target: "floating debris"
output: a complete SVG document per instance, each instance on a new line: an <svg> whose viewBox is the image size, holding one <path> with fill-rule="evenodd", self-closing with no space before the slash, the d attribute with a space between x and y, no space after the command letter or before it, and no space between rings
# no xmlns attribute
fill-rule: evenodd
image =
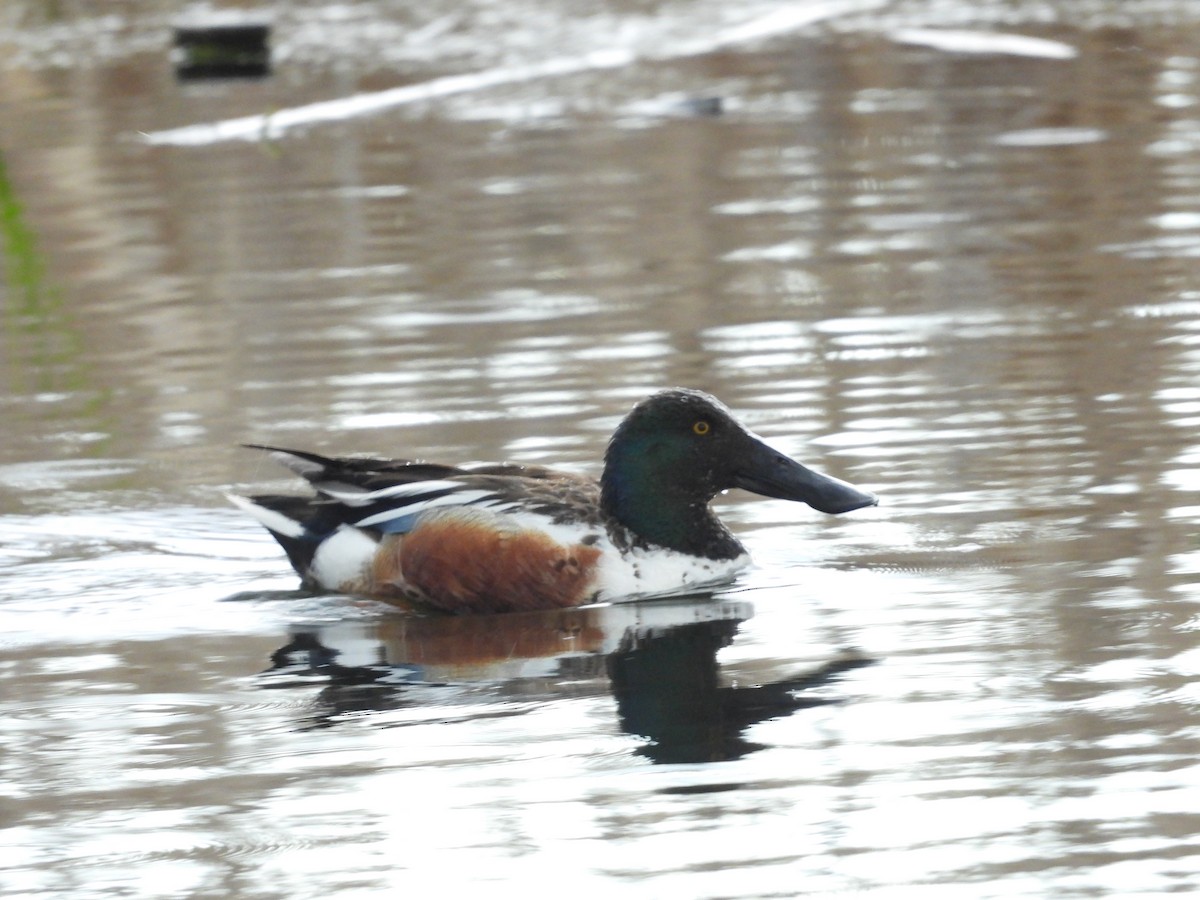
<svg viewBox="0 0 1200 900"><path fill-rule="evenodd" d="M176 76L180 81L245 78L264 78L270 74L269 25L245 23L177 27L175 31L173 56Z"/></svg>

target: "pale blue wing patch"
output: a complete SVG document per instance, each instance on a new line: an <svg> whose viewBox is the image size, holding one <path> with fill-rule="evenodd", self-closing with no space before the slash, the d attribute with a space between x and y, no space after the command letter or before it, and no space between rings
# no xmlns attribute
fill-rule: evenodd
<svg viewBox="0 0 1200 900"><path fill-rule="evenodd" d="M400 507L379 511L354 523L359 528L372 528L387 533L405 533L411 530L420 516L433 509L474 505L492 505L483 501L498 499L493 492L474 489L461 489L453 492L426 498L415 498Z"/></svg>

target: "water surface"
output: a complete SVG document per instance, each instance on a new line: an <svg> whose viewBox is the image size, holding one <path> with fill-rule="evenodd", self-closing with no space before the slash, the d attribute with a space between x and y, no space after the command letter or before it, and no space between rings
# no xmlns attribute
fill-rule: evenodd
<svg viewBox="0 0 1200 900"><path fill-rule="evenodd" d="M169 61L171 14L136 1L102 15L15 2L2 67L0 207L5 247L0 382L0 886L7 897L369 897L423 884L591 896L1150 897L1200 888L1199 611L1200 361L1200 19L1185 3L615 4L576 18L535 0L515 5L294 4L263 9L274 27L272 76L256 81L177 83ZM452 460L518 459L595 472L607 435L636 399L672 383L713 391L780 448L881 495L881 507L837 518L735 492L717 502L758 565L717 593L547 614L422 620L352 597L303 595L270 537L224 504L222 491L288 488L291 480L241 441Z"/></svg>

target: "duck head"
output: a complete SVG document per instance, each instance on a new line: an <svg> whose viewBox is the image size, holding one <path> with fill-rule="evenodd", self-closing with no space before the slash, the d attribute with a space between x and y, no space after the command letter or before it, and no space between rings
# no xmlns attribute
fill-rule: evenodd
<svg viewBox="0 0 1200 900"><path fill-rule="evenodd" d="M677 388L655 393L635 406L618 427L608 446L602 478L602 507L614 518L646 541L686 552L697 552L696 543L721 545L704 549L700 555L736 555L744 550L712 515L707 504L717 493L738 487L767 497L802 502L824 513L837 514L877 504L876 496L836 478L816 472L776 450L740 423L718 399L700 391Z"/></svg>

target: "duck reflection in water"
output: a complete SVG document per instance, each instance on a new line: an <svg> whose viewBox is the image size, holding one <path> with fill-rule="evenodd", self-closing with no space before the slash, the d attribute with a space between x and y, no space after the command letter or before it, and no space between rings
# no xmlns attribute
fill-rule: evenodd
<svg viewBox="0 0 1200 900"><path fill-rule="evenodd" d="M380 717L380 725L421 724L446 720L446 709L453 705L457 722L526 714L548 699L613 694L622 731L645 740L636 752L657 763L687 763L735 759L764 747L743 736L753 724L837 701L811 694L847 670L870 663L864 658L840 658L801 676L761 685L725 686L716 654L734 641L740 625L754 613L750 603L715 600L706 596L547 612L471 617L389 617L379 621L351 623L295 632L290 642L275 653L263 684L278 687L314 683L324 685L304 728L330 727L348 718L397 710L429 709L430 717Z"/></svg>
<svg viewBox="0 0 1200 900"><path fill-rule="evenodd" d="M658 763L685 763L735 759L765 747L744 739L744 732L752 725L803 709L837 702L828 698L803 696L801 692L825 685L847 670L868 664L868 660L857 658L835 660L802 676L773 683L741 687L721 686L717 652L731 643L739 625L736 621L722 620L625 633L620 649L605 658L623 730L651 739L638 752Z"/></svg>

